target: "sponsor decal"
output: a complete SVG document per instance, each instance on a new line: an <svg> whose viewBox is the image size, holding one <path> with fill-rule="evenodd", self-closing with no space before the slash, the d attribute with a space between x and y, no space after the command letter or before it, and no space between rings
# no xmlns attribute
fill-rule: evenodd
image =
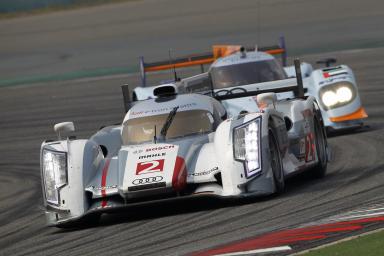
<svg viewBox="0 0 384 256"><path fill-rule="evenodd" d="M323 77L325 78L329 78L333 76L343 75L347 75L349 73L346 70L342 69L341 70L327 71L323 72Z"/></svg>
<svg viewBox="0 0 384 256"><path fill-rule="evenodd" d="M333 77L332 79L332 77L320 82L319 83L320 86L327 84L332 83L339 80L348 80L348 77L347 76L343 76L341 77Z"/></svg>
<svg viewBox="0 0 384 256"><path fill-rule="evenodd" d="M313 133L311 131L305 138L306 149L305 152L305 160L306 162L310 162L315 160L315 137Z"/></svg>
<svg viewBox="0 0 384 256"><path fill-rule="evenodd" d="M113 189L117 188L117 185L110 185L108 186L100 187L92 186L90 187L94 190L104 190Z"/></svg>
<svg viewBox="0 0 384 256"><path fill-rule="evenodd" d="M306 150L306 140L303 138L301 138L299 144L300 142L299 146L300 144L300 155L301 155L305 154Z"/></svg>
<svg viewBox="0 0 384 256"><path fill-rule="evenodd" d="M167 145L163 146L160 146L152 148L150 148L146 149L146 152L156 151L165 150L173 148L175 148L175 146L173 145Z"/></svg>
<svg viewBox="0 0 384 256"><path fill-rule="evenodd" d="M304 118L304 133L306 134L305 139L305 160L306 162L310 162L315 160L315 137L312 131L311 130L311 121L313 114L313 112L309 109L307 109L302 112L302 114ZM301 154L303 150L302 147L302 141L300 141L300 152Z"/></svg>
<svg viewBox="0 0 384 256"><path fill-rule="evenodd" d="M136 148L128 149L128 154L136 150L137 154L132 154L127 158L124 170L122 186L125 194L130 191L137 191L143 189L157 187L160 183L164 183L163 187L170 186L170 181L173 176L174 165L176 161L178 145L167 144L154 144L137 146Z"/></svg>
<svg viewBox="0 0 384 256"><path fill-rule="evenodd" d="M161 159L157 160L150 160L152 161L141 162L137 163L136 170L136 175L138 175L156 172L162 172L164 168L164 159Z"/></svg>
<svg viewBox="0 0 384 256"><path fill-rule="evenodd" d="M149 115L161 113L166 113L171 111L174 107L169 107L171 108L162 108L149 110L137 111L133 111L129 114L132 116L144 115L143 116ZM179 105L179 110L184 109L190 109L195 107L199 105L196 103L189 103L185 104Z"/></svg>
<svg viewBox="0 0 384 256"><path fill-rule="evenodd" d="M312 111L309 109L305 109L307 110L302 111L302 113L304 120L303 129L304 127L304 132L305 134L309 134L311 131L311 124L310 126L311 122L310 121L313 115Z"/></svg>
<svg viewBox="0 0 384 256"><path fill-rule="evenodd" d="M193 177L202 176L203 176L211 174L211 173L216 171L220 169L218 167L214 167L214 168L201 172L196 173L192 173L187 176Z"/></svg>
<svg viewBox="0 0 384 256"><path fill-rule="evenodd" d="M133 154L139 154L145 152L143 151L145 150L140 149L132 151Z"/></svg>
<svg viewBox="0 0 384 256"><path fill-rule="evenodd" d="M152 148L148 148L144 150L145 149L137 149L132 151L133 154L139 154L151 152L156 151L166 150L175 148L175 145L164 145L162 146L157 146Z"/></svg>
<svg viewBox="0 0 384 256"><path fill-rule="evenodd" d="M141 185L146 184L157 183L163 180L163 177L161 176L153 176L155 177L151 177L141 178L133 180L132 184L135 185Z"/></svg>
<svg viewBox="0 0 384 256"><path fill-rule="evenodd" d="M157 157L162 157L166 156L166 153L154 153L156 154L151 154L139 156L139 159L147 159Z"/></svg>

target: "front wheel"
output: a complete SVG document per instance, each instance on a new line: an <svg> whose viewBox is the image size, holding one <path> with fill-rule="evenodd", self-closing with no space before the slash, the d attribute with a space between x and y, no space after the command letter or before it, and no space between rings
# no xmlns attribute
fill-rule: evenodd
<svg viewBox="0 0 384 256"><path fill-rule="evenodd" d="M285 186L285 182L283 168L280 151L277 142L275 135L272 129L270 129L269 132L269 142L270 158L270 162L272 170L275 187L275 194L281 194L284 190Z"/></svg>
<svg viewBox="0 0 384 256"><path fill-rule="evenodd" d="M317 165L313 168L312 173L313 177L316 178L321 178L325 176L327 168L328 157L327 156L327 142L326 133L321 124L321 123L317 116L314 120L315 120L314 130L315 136L315 142L318 161Z"/></svg>

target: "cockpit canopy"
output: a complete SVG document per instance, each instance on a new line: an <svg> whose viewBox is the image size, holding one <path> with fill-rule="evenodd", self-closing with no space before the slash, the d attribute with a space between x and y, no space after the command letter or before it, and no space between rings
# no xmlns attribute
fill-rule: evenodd
<svg viewBox="0 0 384 256"><path fill-rule="evenodd" d="M187 136L209 133L214 130L214 119L212 115L209 111L205 110L193 109L194 110L189 110L177 112L176 113L170 125L165 138L163 139L174 139ZM170 113L165 114L162 114L129 119L123 123L122 137L124 146L125 145L139 144L152 141L156 138L161 138L161 131L165 124Z"/></svg>
<svg viewBox="0 0 384 256"><path fill-rule="evenodd" d="M247 57L242 58L238 56L240 54L235 54L221 59L211 66L210 71L211 78L215 89L221 89L229 87L240 86L278 80L287 79L287 76L282 66L278 62L277 60L270 55L263 53L253 52L247 54Z"/></svg>

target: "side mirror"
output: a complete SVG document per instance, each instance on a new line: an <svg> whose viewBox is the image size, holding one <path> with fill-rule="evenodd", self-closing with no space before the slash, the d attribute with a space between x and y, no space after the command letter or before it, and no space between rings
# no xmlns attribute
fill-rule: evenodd
<svg viewBox="0 0 384 256"><path fill-rule="evenodd" d="M54 130L57 134L58 136L58 140L61 140L61 133L68 132L66 133L75 131L75 127L73 122L62 122L54 125Z"/></svg>
<svg viewBox="0 0 384 256"><path fill-rule="evenodd" d="M257 95L257 96L256 100L259 108L262 109L272 104L275 109L275 104L277 100L277 97L275 93L274 92L270 92L268 93L264 93Z"/></svg>

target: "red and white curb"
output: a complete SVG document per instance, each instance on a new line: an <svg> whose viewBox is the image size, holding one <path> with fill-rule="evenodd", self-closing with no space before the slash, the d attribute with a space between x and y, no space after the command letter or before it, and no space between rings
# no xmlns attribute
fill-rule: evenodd
<svg viewBox="0 0 384 256"><path fill-rule="evenodd" d="M273 232L220 246L200 252L192 253L193 256L209 256L213 255L222 256L248 255L267 254L282 253L286 251L288 253L292 250L292 246L300 247L307 242L318 242L322 240L329 242L329 238L341 238L350 235L356 234L356 231L362 232L373 224L380 224L384 223L384 207L377 205L373 207L364 208L328 218L319 222L306 225L298 228Z"/></svg>

